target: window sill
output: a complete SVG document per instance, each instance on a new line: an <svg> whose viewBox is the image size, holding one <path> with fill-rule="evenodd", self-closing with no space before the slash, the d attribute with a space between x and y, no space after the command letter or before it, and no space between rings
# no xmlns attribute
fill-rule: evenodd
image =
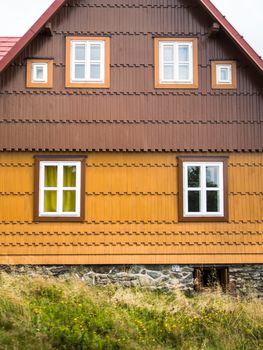
<svg viewBox="0 0 263 350"><path fill-rule="evenodd" d="M198 216L192 217L179 216L178 221L181 222L228 222L228 217L226 216L219 216L211 217L213 216L205 217L204 216L196 217Z"/></svg>
<svg viewBox="0 0 263 350"><path fill-rule="evenodd" d="M68 88L94 88L103 89L110 88L110 84L108 83L98 83L76 82L66 82L65 87Z"/></svg>
<svg viewBox="0 0 263 350"><path fill-rule="evenodd" d="M158 89L198 89L198 87L199 87L197 83L189 84L182 84L178 83L174 84L169 84L155 83L155 88Z"/></svg>
<svg viewBox="0 0 263 350"><path fill-rule="evenodd" d="M83 222L84 220L84 218L80 216L81 217L71 217L53 216L48 217L40 216L35 216L33 220L35 222Z"/></svg>

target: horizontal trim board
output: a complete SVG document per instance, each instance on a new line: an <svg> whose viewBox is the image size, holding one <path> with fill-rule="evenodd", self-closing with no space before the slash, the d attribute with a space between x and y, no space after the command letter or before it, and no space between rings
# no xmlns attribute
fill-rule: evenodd
<svg viewBox="0 0 263 350"><path fill-rule="evenodd" d="M263 231L238 231L240 232L234 231L169 231L123 231L124 232L118 231L114 232L110 231L105 232L103 231L100 232L96 231L81 231L67 232L63 231L55 232L48 231L44 232L40 231L40 232L6 232L7 231L0 232L0 236L18 236L16 237L23 236L127 236L162 236L199 236L204 235L208 236L210 235L215 236L224 235L228 236L237 235L243 236L252 235L250 236L258 235L262 235Z"/></svg>
<svg viewBox="0 0 263 350"><path fill-rule="evenodd" d="M178 196L178 192L86 192L85 195L88 196ZM229 192L228 195L239 196L237 195L244 196L263 196L263 192ZM34 194L34 192L0 192L0 196L24 196L26 195L30 196Z"/></svg>
<svg viewBox="0 0 263 350"><path fill-rule="evenodd" d="M129 120L113 119L112 120L106 119L102 120L76 119L26 119L28 118L23 119L19 118L20 119L1 118L0 123L4 123L9 124L13 123L32 124L37 123L37 124L41 123L46 124L44 123L53 124L68 124L66 123L73 124L163 124L167 125L172 124L204 124L202 125L210 124L214 125L221 124L227 124L225 125L234 124L259 124L257 125L263 124L263 120L190 120L184 119L176 120L155 120L151 119L149 120L143 119L133 120L127 119Z"/></svg>
<svg viewBox="0 0 263 350"><path fill-rule="evenodd" d="M145 254L139 255L127 255L119 254L117 255L38 255L20 255L0 256L0 264L8 264L12 265L19 264L93 264L103 265L108 264L243 264L247 263L254 264L258 263L263 264L263 254L227 254L217 254L219 255L209 254L200 256L192 254L184 255L174 254L170 255L166 254L160 255L149 255Z"/></svg>
<svg viewBox="0 0 263 350"><path fill-rule="evenodd" d="M73 4L66 4L62 7L68 8L66 7L73 8L78 7L99 8L142 8L146 9L151 8L177 8L175 9L182 8L186 9L191 8L198 8L198 6L192 5L172 5L167 3L166 5L164 4L145 4L139 3L135 4L129 3L120 3L122 4L114 3L93 4L85 3L77 3Z"/></svg>
<svg viewBox="0 0 263 350"><path fill-rule="evenodd" d="M214 97L216 96L220 97L227 96L239 96L244 97L259 96L263 96L263 94L258 92L236 92L232 90L223 90L223 88L221 92L213 92L208 91L204 92L200 91L194 91L187 88L175 89L171 88L164 91L161 88L157 91L153 90L143 91L130 91L116 90L114 91L109 89L104 90L99 88L94 89L86 87L76 89L73 87L69 87L64 90L51 90L53 89L45 90L40 88L36 89L14 90L1 90L0 95L15 95L13 96L21 95L40 96L38 95L61 96L71 96L78 95L82 96L84 95L89 96L93 95L98 96L139 96L203 96L201 97L210 96Z"/></svg>

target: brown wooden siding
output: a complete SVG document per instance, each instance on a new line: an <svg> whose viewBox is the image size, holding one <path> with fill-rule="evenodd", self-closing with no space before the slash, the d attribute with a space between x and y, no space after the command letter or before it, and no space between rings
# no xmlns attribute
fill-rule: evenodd
<svg viewBox="0 0 263 350"><path fill-rule="evenodd" d="M177 154L173 153L152 154L148 153L89 153L86 162L86 207L84 223L33 223L33 212L34 153L1 153L0 160L0 263L36 263L41 264L64 263L94 263L98 264L113 263L257 263L263 263L263 182L262 178L263 154L229 154L229 166L228 170L229 180L229 223L178 223L178 175Z"/></svg>
<svg viewBox="0 0 263 350"><path fill-rule="evenodd" d="M38 35L1 76L0 89L0 150L109 150L210 151L263 151L262 77L223 32L213 37L208 35L212 20L194 0L161 1L119 0L112 2L104 0L74 0L62 8L52 20L53 36ZM111 40L110 89L86 89L65 88L65 37L74 35L89 36L109 36ZM154 37L189 37L198 39L198 72L199 88L194 90L180 89L154 89ZM54 58L54 84L51 90L29 89L25 88L26 58ZM216 91L211 88L211 60L237 60L237 89Z"/></svg>

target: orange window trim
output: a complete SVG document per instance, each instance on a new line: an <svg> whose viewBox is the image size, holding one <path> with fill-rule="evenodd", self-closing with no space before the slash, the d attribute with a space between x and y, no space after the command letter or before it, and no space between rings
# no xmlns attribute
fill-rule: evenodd
<svg viewBox="0 0 263 350"><path fill-rule="evenodd" d="M96 37L80 36L82 37L76 36L70 36L66 37L66 58L65 81L65 86L71 88L109 88L110 86L110 38L108 37ZM83 41L93 40L94 41L104 41L105 43L105 78L104 83L100 83L78 82L71 82L70 76L71 58L71 42L72 40Z"/></svg>
<svg viewBox="0 0 263 350"><path fill-rule="evenodd" d="M198 39L196 38L155 38L154 41L154 57L155 65L154 69L155 81L155 88L170 89L194 89L198 88ZM159 43L164 41L177 42L192 42L193 46L193 83L191 84L182 84L178 83L174 84L164 84L160 83L159 68Z"/></svg>
<svg viewBox="0 0 263 350"><path fill-rule="evenodd" d="M236 61L230 60L232 61L212 61L211 64L211 81L212 89L236 89L237 87L237 82L236 65ZM220 64L227 64L232 66L232 84L217 84L216 73L216 66Z"/></svg>
<svg viewBox="0 0 263 350"><path fill-rule="evenodd" d="M29 88L52 88L53 86L53 60L49 59L39 59L35 58L37 59L28 59L27 62L26 84L26 87ZM37 82L33 82L32 75L32 64L34 64L35 63L46 63L47 65L47 82L45 83Z"/></svg>

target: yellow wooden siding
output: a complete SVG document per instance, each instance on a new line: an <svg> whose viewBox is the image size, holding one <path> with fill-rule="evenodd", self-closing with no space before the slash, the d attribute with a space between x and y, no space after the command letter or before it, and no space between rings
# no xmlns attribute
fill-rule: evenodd
<svg viewBox="0 0 263 350"><path fill-rule="evenodd" d="M89 153L86 162L86 210L84 223L33 223L33 213L34 153L1 153L0 161L0 263L37 263L41 264L68 263L94 263L98 264L119 263L263 263L263 154L229 154L229 223L178 223L178 171L176 153Z"/></svg>

